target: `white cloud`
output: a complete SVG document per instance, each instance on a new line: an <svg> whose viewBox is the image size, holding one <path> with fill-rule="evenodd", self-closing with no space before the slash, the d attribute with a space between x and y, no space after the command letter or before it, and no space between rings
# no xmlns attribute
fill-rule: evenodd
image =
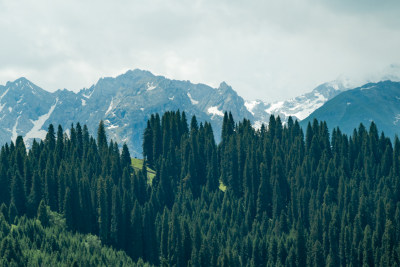
<svg viewBox="0 0 400 267"><path fill-rule="evenodd" d="M343 1L313 0L263 1L212 1L208 0L188 1L83 1L20 1L0 0L0 31L2 35L0 50L0 85L24 75L45 89L53 91L60 88L76 90L89 86L101 77L117 75L129 69L142 68L167 77L205 83L215 86L224 80L248 100L258 98L268 101L289 98L308 91L320 83L332 80L343 74L360 81L371 79L392 63L400 64L400 23L395 14L400 13L399 5L392 1L385 5L373 6L373 0L350 3Z"/></svg>

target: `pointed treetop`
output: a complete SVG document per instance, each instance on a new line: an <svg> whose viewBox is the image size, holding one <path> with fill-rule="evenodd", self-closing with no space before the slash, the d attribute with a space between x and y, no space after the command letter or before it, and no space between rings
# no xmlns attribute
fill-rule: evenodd
<svg viewBox="0 0 400 267"><path fill-rule="evenodd" d="M99 124L98 130L97 133L97 140L98 146L100 150L105 149L108 147L107 143L107 139L105 131L105 128L103 120L101 120Z"/></svg>

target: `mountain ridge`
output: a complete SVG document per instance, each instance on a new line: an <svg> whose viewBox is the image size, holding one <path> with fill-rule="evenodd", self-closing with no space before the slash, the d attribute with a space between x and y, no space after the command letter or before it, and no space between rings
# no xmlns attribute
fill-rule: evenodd
<svg viewBox="0 0 400 267"><path fill-rule="evenodd" d="M269 115L279 115L285 122L290 116L294 119L302 120L309 116L313 111L323 105L327 101L344 91L348 90L349 88L345 81L336 80L319 85L310 92L301 95L291 99L269 103L264 102L261 100L246 101L246 106L251 113L260 120L255 122L257 128L259 127L263 121L268 121Z"/></svg>
<svg viewBox="0 0 400 267"><path fill-rule="evenodd" d="M304 127L315 118L326 121L331 130L339 125L342 132L349 134L362 123L367 128L373 120L379 130L384 132L386 136L392 137L399 132L400 106L400 82L386 80L375 83L369 83L351 90L346 91L326 102L324 105L317 109L308 117L299 123Z"/></svg>
<svg viewBox="0 0 400 267"><path fill-rule="evenodd" d="M77 92L70 91L66 89L49 92L37 86L32 82L23 77L0 87L0 121L5 125L0 132L0 142L5 143L11 139L15 141L17 135L22 135L25 139L44 138L43 132L50 123L59 124L65 129L69 128L71 124L78 122L86 124L92 129L96 129L100 120L104 120L108 132L109 138L120 143L126 142L136 156L141 155L141 142L143 130L148 117L153 113L162 113L169 110L185 110L188 116L196 115L199 121L210 121L218 130L222 124L223 112L227 110L231 111L235 118L240 119L245 117L252 119L251 115L244 106L244 101L228 84L223 81L217 89L201 83L194 84L189 81L170 80L162 76L157 76L148 71L135 69L114 77L107 77L101 78L89 88L84 88ZM215 136L219 139L220 133L216 131ZM23 98L29 94L29 98Z"/></svg>
<svg viewBox="0 0 400 267"><path fill-rule="evenodd" d="M127 143L134 156L141 156L142 151L141 142L145 123L151 114L174 110L184 110L189 118L195 114L199 122L210 121L215 130L214 135L219 142L223 116L225 111L230 111L236 121L246 118L250 120L255 128L259 128L263 124L267 124L271 115L279 115L282 121L286 121L289 116L299 120L307 118L309 114L320 108L328 101L349 90L347 83L341 80L325 83L317 87L310 92L288 100L269 103L260 100L246 101L230 86L224 80L216 89L200 82L196 84L186 81L169 79L146 70L134 69L114 77L102 77L93 85L75 92L66 89L49 92L39 87L24 77L0 86L0 120L4 127L0 131L0 143L6 143L11 139L15 141L17 135L22 135L26 141L28 147L33 138L44 138L44 132L50 123L59 124L65 129L78 122L88 125L89 129L96 129L100 120L104 120L109 138L119 143Z"/></svg>

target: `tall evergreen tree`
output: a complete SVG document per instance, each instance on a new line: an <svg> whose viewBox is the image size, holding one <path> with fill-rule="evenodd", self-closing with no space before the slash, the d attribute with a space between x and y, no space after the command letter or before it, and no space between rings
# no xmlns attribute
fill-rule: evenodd
<svg viewBox="0 0 400 267"><path fill-rule="evenodd" d="M97 132L97 143L99 150L99 151L104 152L108 146L107 143L107 138L106 136L104 122L101 120L98 127Z"/></svg>

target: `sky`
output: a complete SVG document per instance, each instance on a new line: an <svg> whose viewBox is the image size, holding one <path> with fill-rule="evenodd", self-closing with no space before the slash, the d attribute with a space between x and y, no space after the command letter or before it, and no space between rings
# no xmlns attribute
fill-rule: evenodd
<svg viewBox="0 0 400 267"><path fill-rule="evenodd" d="M365 82L390 78L400 79L400 2L395 0L284 0L280 1L252 0L247 1L231 0L149 0L145 1L127 0L106 1L72 0L67 1L53 0L0 0L0 85L23 76L44 89L51 91L64 88L75 91L91 86L101 77L113 77L135 68L148 70L157 75L162 75L168 78L203 83L216 87L224 80L246 100L259 99L269 102L291 98L310 91L319 84L337 79L348 79L354 87Z"/></svg>

